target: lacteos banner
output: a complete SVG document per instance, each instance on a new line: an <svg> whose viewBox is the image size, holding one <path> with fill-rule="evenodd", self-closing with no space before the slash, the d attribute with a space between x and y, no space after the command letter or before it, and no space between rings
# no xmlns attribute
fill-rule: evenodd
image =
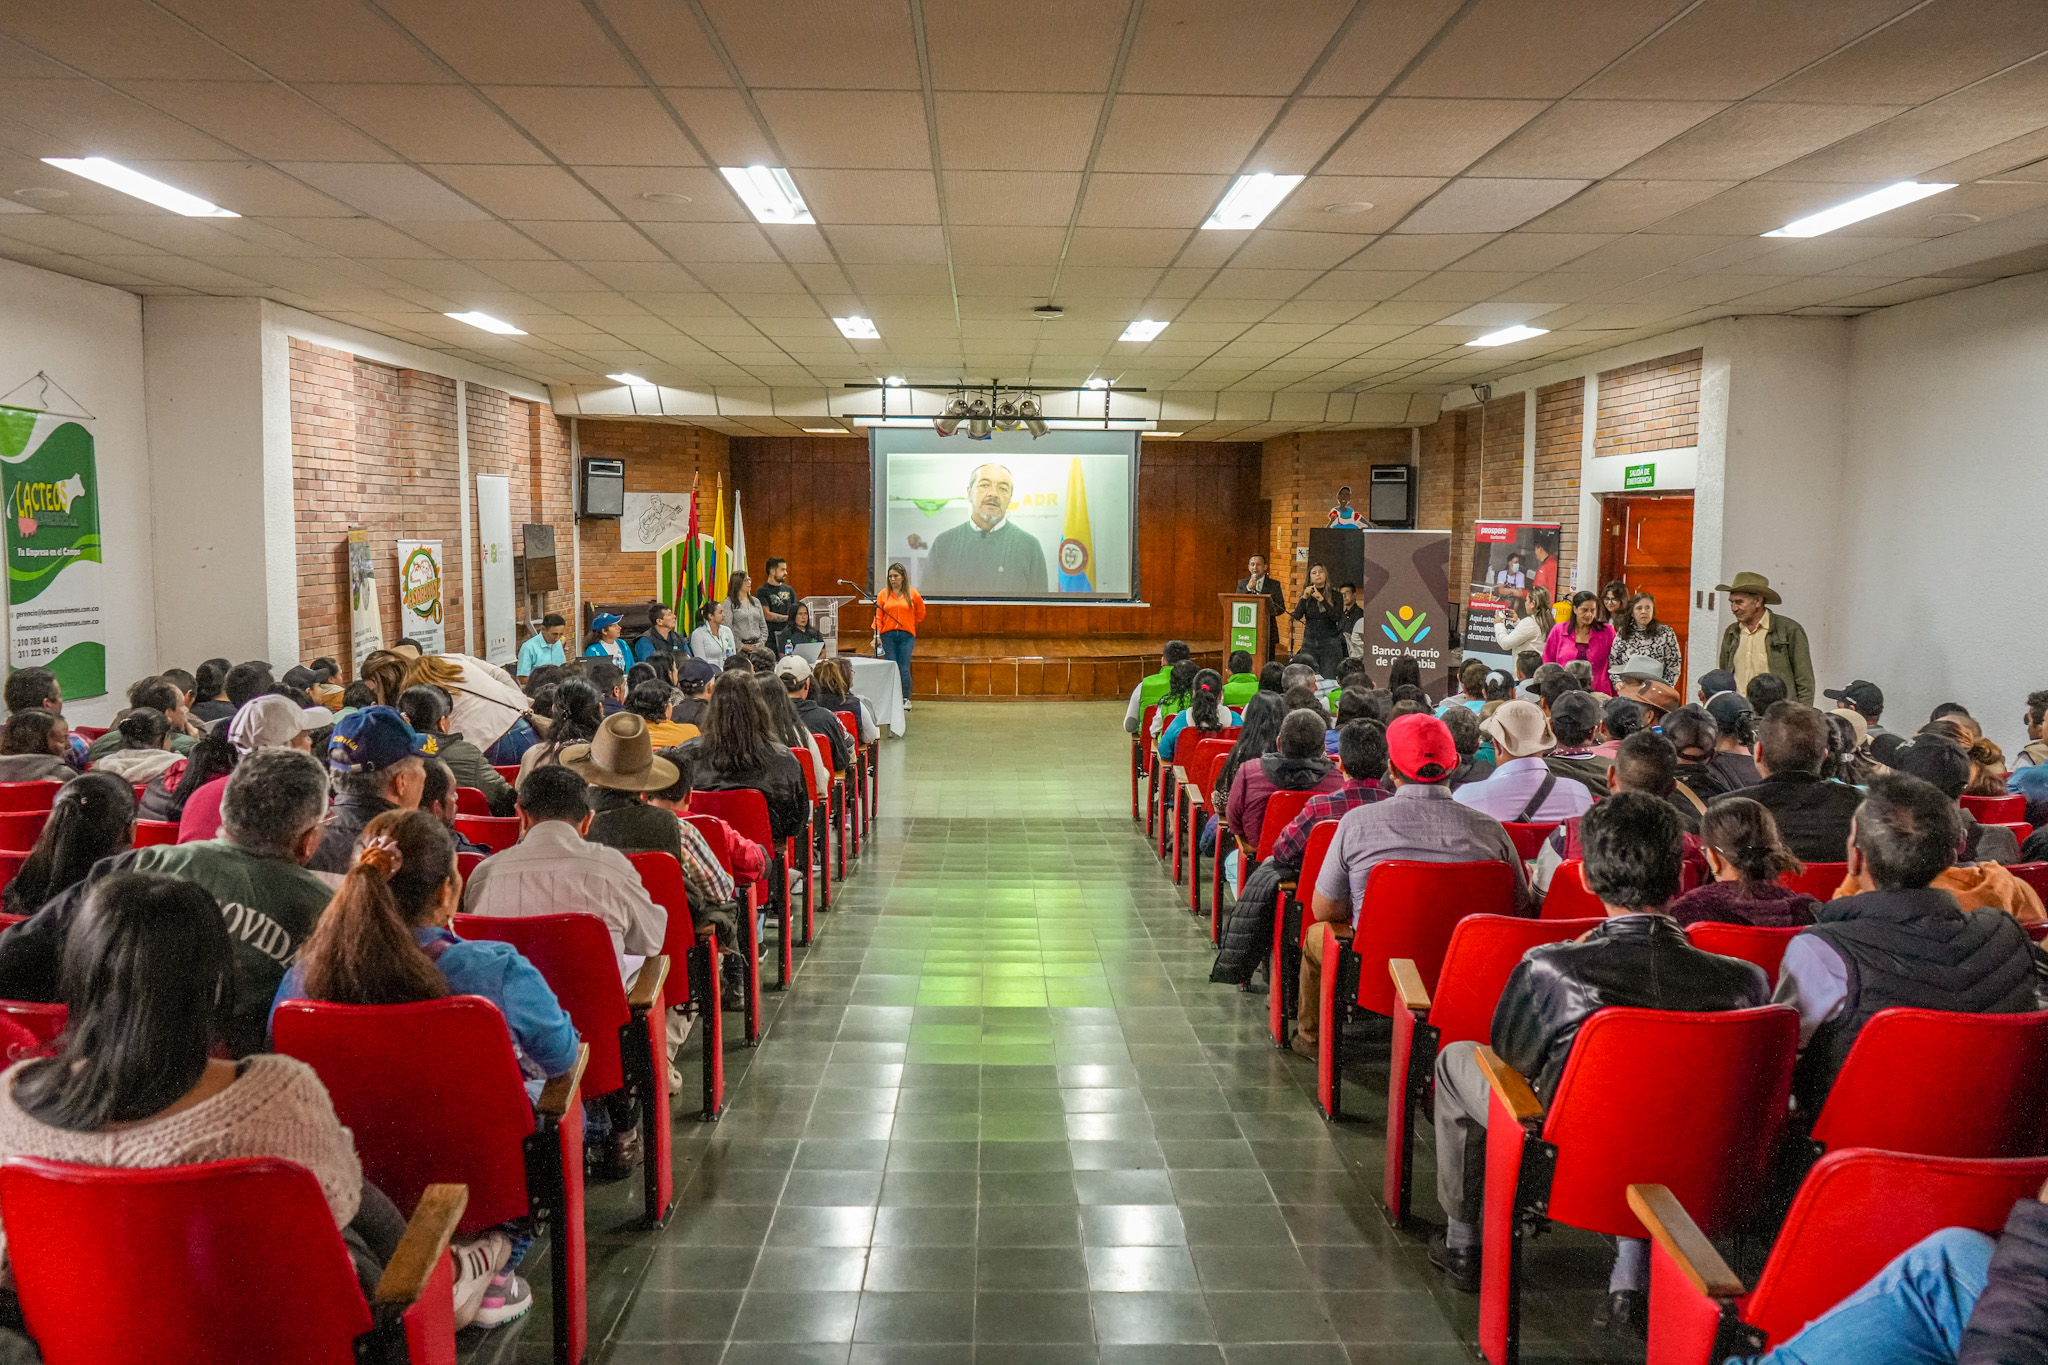
<svg viewBox="0 0 2048 1365"><path fill-rule="evenodd" d="M10 668L44 667L55 675L65 699L94 697L106 694L99 495L94 438L81 419L22 408L0 407L0 491L6 502Z"/></svg>

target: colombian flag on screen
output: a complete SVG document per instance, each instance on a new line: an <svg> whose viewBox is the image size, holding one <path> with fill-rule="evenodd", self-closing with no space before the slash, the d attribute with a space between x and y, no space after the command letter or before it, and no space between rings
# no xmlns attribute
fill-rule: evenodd
<svg viewBox="0 0 2048 1365"><path fill-rule="evenodd" d="M1064 513L1063 537L1058 550L1059 568L1058 588L1062 592L1092 592L1092 536L1082 464L1079 457L1071 457Z"/></svg>

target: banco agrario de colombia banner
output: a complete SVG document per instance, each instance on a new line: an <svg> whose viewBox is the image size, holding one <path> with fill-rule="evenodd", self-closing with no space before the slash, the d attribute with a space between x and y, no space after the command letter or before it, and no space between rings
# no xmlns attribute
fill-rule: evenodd
<svg viewBox="0 0 2048 1365"><path fill-rule="evenodd" d="M55 673L66 699L106 694L99 494L93 436L80 419L0 405L0 491L6 506L10 669L43 666Z"/></svg>

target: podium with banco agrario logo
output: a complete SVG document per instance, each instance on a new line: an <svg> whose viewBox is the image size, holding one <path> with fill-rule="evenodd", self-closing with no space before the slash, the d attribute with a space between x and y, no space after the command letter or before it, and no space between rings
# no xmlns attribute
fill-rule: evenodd
<svg viewBox="0 0 2048 1365"><path fill-rule="evenodd" d="M1253 659L1252 673L1260 672L1267 660L1268 619L1272 604L1264 594L1222 592L1217 595L1224 608L1226 626L1224 651L1225 657L1241 650L1250 653Z"/></svg>

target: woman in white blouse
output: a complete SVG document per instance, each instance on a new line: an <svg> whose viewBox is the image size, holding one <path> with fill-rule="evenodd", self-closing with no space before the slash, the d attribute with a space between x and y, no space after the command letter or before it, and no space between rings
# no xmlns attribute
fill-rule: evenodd
<svg viewBox="0 0 2048 1365"><path fill-rule="evenodd" d="M692 656L721 667L727 657L737 652L739 646L728 623L727 602L720 600L711 604L702 622L690 634L689 645Z"/></svg>
<svg viewBox="0 0 2048 1365"><path fill-rule="evenodd" d="M1506 609L1496 609L1495 616L1497 651L1512 658L1523 649L1540 649L1553 623L1553 608L1548 590L1535 586L1523 597L1517 600L1518 619L1513 618Z"/></svg>

